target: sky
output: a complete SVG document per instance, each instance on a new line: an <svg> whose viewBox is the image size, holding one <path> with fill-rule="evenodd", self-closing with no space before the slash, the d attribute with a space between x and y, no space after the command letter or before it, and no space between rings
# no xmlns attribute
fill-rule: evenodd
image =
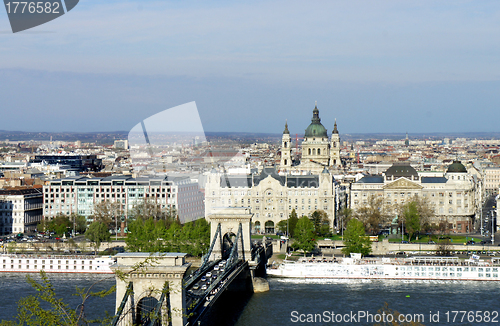
<svg viewBox="0 0 500 326"><path fill-rule="evenodd" d="M73 10L54 20L24 32L12 33L5 9L0 9L0 130L62 132L129 131L141 121L162 111L195 101L204 131L281 133L287 120L291 134L303 133L309 124L316 100L323 124L330 133L337 118L339 133L372 133L499 132L500 91L500 1L291 1L227 1L81 0Z"/></svg>

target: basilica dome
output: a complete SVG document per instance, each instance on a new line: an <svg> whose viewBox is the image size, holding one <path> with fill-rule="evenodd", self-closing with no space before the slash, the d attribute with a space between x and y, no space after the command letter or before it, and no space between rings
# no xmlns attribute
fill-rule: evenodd
<svg viewBox="0 0 500 326"><path fill-rule="evenodd" d="M447 173L467 173L467 170L465 166L459 161L454 161L448 168Z"/></svg>
<svg viewBox="0 0 500 326"><path fill-rule="evenodd" d="M313 116L311 120L312 121L305 131L305 138L315 137L322 138L328 138L327 131L325 127L321 124L321 120L319 117L319 111L316 106L313 111Z"/></svg>

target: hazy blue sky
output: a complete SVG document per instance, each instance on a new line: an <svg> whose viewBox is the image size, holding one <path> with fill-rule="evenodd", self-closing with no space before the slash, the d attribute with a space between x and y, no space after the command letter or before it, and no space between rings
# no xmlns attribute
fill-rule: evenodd
<svg viewBox="0 0 500 326"><path fill-rule="evenodd" d="M322 122L330 133L336 117L340 133L371 132L420 132L499 131L500 105L500 1L269 1L144 1L80 0L79 5L66 15L28 31L12 34L5 10L0 9L0 105L2 114L0 129L31 131L127 131L143 119L168 108L196 100L205 131L236 131L281 132L287 118L291 133L302 133L310 122L314 101L318 101Z"/></svg>

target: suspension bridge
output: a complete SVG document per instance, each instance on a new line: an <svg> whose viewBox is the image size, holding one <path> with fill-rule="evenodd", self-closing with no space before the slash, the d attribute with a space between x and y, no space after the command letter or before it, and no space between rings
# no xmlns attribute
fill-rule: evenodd
<svg viewBox="0 0 500 326"><path fill-rule="evenodd" d="M199 325L204 315L217 303L217 299L229 288L241 291L257 291L266 290L267 283L256 276L265 271L265 263L272 254L272 246L266 246L265 240L261 245L252 244L250 238L251 220L252 214L248 208L227 208L207 218L211 224L211 245L199 268L188 274L191 264L186 262L184 253L123 253L117 255L117 262L112 267L116 275L116 314L113 321L113 326L145 325L154 326L166 325L177 326Z"/></svg>

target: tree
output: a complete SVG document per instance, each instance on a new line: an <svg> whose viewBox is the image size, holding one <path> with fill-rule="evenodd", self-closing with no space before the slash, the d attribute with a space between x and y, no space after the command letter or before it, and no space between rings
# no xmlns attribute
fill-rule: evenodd
<svg viewBox="0 0 500 326"><path fill-rule="evenodd" d="M349 221L351 220L353 212L352 209L345 207L344 208L338 211L337 218L337 229L345 229Z"/></svg>
<svg viewBox="0 0 500 326"><path fill-rule="evenodd" d="M168 221L167 228L171 222L178 219L177 212L175 208L162 208L161 204L159 204L152 200L145 200L139 203L134 206L130 214L131 217L135 219L141 219L146 220L152 218L155 220L164 220Z"/></svg>
<svg viewBox="0 0 500 326"><path fill-rule="evenodd" d="M314 226L314 231L317 236L331 236L330 227L330 221L326 212L322 210L317 210L312 213L310 218Z"/></svg>
<svg viewBox="0 0 500 326"><path fill-rule="evenodd" d="M441 256L450 256L452 251L452 245L450 241L450 239L446 239L438 243L436 250L436 255Z"/></svg>
<svg viewBox="0 0 500 326"><path fill-rule="evenodd" d="M424 230L429 232L432 228L430 221L431 217L434 216L434 209L425 197L414 196L410 201L396 206L395 209L402 218L401 220L404 220L404 226L409 234L409 241L414 233L419 233Z"/></svg>
<svg viewBox="0 0 500 326"><path fill-rule="evenodd" d="M113 202L106 200L99 203L94 206L94 213L92 217L94 221L99 221L104 223L108 229L114 229L116 225L117 221L123 214L123 212L121 208L121 204L117 202Z"/></svg>
<svg viewBox="0 0 500 326"><path fill-rule="evenodd" d="M278 230L283 233L286 234L288 226L288 221L286 220L282 220L278 222L276 226L277 226Z"/></svg>
<svg viewBox="0 0 500 326"><path fill-rule="evenodd" d="M66 215L62 214L58 214L57 216L52 219L48 221L47 220L43 220L38 224L37 229L39 230L43 230L46 232L53 232L57 235L62 235L68 232L69 229L72 229L72 223Z"/></svg>
<svg viewBox="0 0 500 326"><path fill-rule="evenodd" d="M439 221L438 230L442 235L449 233L449 231L452 227L451 223L449 223L447 218L445 217Z"/></svg>
<svg viewBox="0 0 500 326"><path fill-rule="evenodd" d="M357 219L351 219L348 224L344 233L344 240L343 240L345 247L341 250L345 255L349 255L351 253L360 253L364 256L371 254L371 242L369 238L365 234L365 228L362 222Z"/></svg>
<svg viewBox="0 0 500 326"><path fill-rule="evenodd" d="M108 241L108 243L111 239L111 236L109 232L108 227L102 222L98 221L94 221L89 227L85 233L85 237L90 240L93 244L95 249L95 253L96 255L98 250L100 246L100 244L104 241Z"/></svg>
<svg viewBox="0 0 500 326"><path fill-rule="evenodd" d="M310 219L306 216L304 216L299 219L295 228L295 232L294 237L295 241L292 245L293 249L304 250L304 257L308 251L312 251L315 247L316 243L314 232L314 226Z"/></svg>
<svg viewBox="0 0 500 326"><path fill-rule="evenodd" d="M420 232L422 227L421 222L420 216L417 209L417 205L414 201L407 203L403 212L403 218L405 222L406 229L409 235L409 241L411 241L412 237L415 233Z"/></svg>
<svg viewBox="0 0 500 326"><path fill-rule="evenodd" d="M363 205L356 210L354 214L355 217L364 224L366 231L372 234L378 234L382 226L388 222L388 215L383 204L383 197L379 196L370 195L368 198L367 203Z"/></svg>
<svg viewBox="0 0 500 326"><path fill-rule="evenodd" d="M167 221L163 220L154 220L152 217L147 220L139 219L133 220L129 225L129 232L125 241L130 251L147 252L185 252L194 256L199 256L208 249L210 242L210 227L204 218L182 225L174 220L167 228Z"/></svg>
<svg viewBox="0 0 500 326"><path fill-rule="evenodd" d="M287 235L292 238L294 237L295 233L295 229L298 222L298 217L296 212L294 208L290 214L288 222L288 232L291 234Z"/></svg>
<svg viewBox="0 0 500 326"><path fill-rule="evenodd" d="M75 226L75 234L76 232L80 233L84 233L86 231L87 227L87 222L86 217L75 213L72 213L69 218L71 222L74 222Z"/></svg>

